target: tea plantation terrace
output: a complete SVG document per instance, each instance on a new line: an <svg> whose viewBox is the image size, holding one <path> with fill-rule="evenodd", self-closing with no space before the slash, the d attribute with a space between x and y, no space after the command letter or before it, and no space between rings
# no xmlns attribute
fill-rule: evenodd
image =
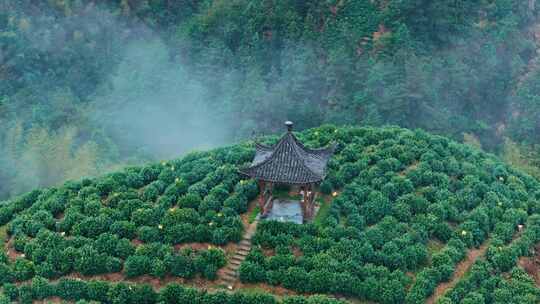
<svg viewBox="0 0 540 304"><path fill-rule="evenodd" d="M35 191L0 203L0 220L4 249L0 257L0 303L56 300L111 303L239 303L332 304L341 302L404 303L540 303L540 290L521 262L535 254L534 249L540 241L540 183L534 178L501 162L498 158L440 136L394 127L340 127L326 125L301 132L287 131L283 136L268 136L255 143L251 141L211 150L191 153L179 159L129 168L100 177L67 182L59 186ZM268 199L272 196L281 200L302 201L303 224L270 220L255 221L258 209L272 215ZM232 281L222 280L227 274Z"/></svg>

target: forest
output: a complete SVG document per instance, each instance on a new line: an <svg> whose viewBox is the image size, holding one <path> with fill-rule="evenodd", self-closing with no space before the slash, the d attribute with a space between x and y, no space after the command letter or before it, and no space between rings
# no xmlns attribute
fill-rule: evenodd
<svg viewBox="0 0 540 304"><path fill-rule="evenodd" d="M1 0L0 10L0 198L7 198L39 187L57 185L67 179L90 177L151 160L169 159L198 148L207 148L276 132L285 119L293 120L300 129L315 127L323 123L381 126L396 125L412 129L419 128L477 146L489 152L496 153L533 174L539 173L540 117L537 50L540 34L536 1L487 0L419 1L376 0L370 1L334 0L317 1L227 0L101 0L53 0L49 1Z"/></svg>
<svg viewBox="0 0 540 304"><path fill-rule="evenodd" d="M346 303L415 304L540 304L540 2L533 0L73 0L0 0L0 244L0 303L211 304L342 304ZM316 216L302 224L262 219L259 199L266 197L259 178L248 178L241 170L257 163L257 153L279 147L284 121L293 121L288 132L304 152L333 147L316 190ZM296 186L276 185L276 198L299 200Z"/></svg>

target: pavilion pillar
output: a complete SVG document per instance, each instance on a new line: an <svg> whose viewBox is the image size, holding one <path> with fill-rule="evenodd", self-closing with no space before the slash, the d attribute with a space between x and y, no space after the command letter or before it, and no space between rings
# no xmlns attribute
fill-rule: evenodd
<svg viewBox="0 0 540 304"><path fill-rule="evenodd" d="M308 184L306 187L306 192L304 206L304 216L306 220L310 220L312 217L312 206L313 196L314 194L312 184Z"/></svg>
<svg viewBox="0 0 540 304"><path fill-rule="evenodd" d="M260 194L259 197L259 207L261 211L261 215L265 214L264 213L264 207L266 200L266 182L262 180L259 180L258 182Z"/></svg>
<svg viewBox="0 0 540 304"><path fill-rule="evenodd" d="M308 201L307 194L307 188L305 185L301 185L300 188L301 195L301 199L300 204L303 218L306 219L307 209L307 199Z"/></svg>

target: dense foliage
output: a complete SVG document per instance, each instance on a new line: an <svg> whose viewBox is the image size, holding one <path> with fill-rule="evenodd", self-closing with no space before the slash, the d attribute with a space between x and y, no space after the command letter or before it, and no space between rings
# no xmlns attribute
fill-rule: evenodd
<svg viewBox="0 0 540 304"><path fill-rule="evenodd" d="M317 147L335 139L339 145L337 155L332 159L330 173L325 183L341 192L333 203L328 217L319 225L312 224L300 225L266 222L261 223L254 238L255 246L240 269L240 279L245 282L265 282L302 292L341 294L382 303L424 303L439 283L449 280L458 262L462 260L470 248L479 246L491 237L494 245L498 240L509 242L520 224L525 224L531 215L539 213L540 185L535 179L506 166L495 158L442 137L432 136L420 131L411 131L395 128L380 129L324 127L308 131L303 138ZM531 234L523 247L528 248L539 240L535 230L536 220L531 217ZM441 244L441 250L430 249L435 244ZM515 259L508 261L510 268L516 263Z"/></svg>
<svg viewBox="0 0 540 304"><path fill-rule="evenodd" d="M530 176L505 165L495 157L442 137L395 127L379 128L339 127L327 125L297 134L308 147L321 147L335 141L338 149L329 163L329 174L320 189L326 193L337 192L327 215L316 222L302 225L269 221L260 222L253 240L254 246L239 270L240 281L247 283L265 283L308 294L331 294L384 303L424 303L439 283L447 281L468 250L491 240L487 255L488 271L499 276L515 267L517 258L529 254L531 246L540 241L540 183ZM220 245L240 241L244 228L240 215L248 211L248 205L258 194L256 182L242 178L236 170L251 160L254 154L252 142L203 152L194 152L176 160L129 168L99 178L65 182L62 186L34 191L0 204L0 224L7 224L9 255L0 255L0 282L7 297L27 301L55 296L70 300L103 300L112 303L182 303L181 298L199 295L212 303L225 295L206 295L171 284L158 294L146 285L110 284L91 280L97 275L116 273L126 280L147 276L159 280L215 280L217 271L228 262ZM481 279L455 289L449 299L456 302L466 297L476 297L475 284L485 284ZM516 285L528 283L523 294L528 300L539 292L519 270L512 270ZM494 293L503 295L509 287L502 280L479 292L485 298ZM326 299L290 298L284 303L326 303ZM268 295L256 299L247 299L245 303L275 303ZM208 244L208 249L193 249L192 242ZM518 225L525 225L526 230L515 240ZM65 280L69 275L80 275L84 280ZM278 139L273 136L263 139L268 145Z"/></svg>
<svg viewBox="0 0 540 304"><path fill-rule="evenodd" d="M294 120L300 128L313 127L325 122L380 125L389 123L411 128L419 127L461 140L464 132L476 135L487 150L498 150L504 136L510 136L519 143L538 144L540 132L536 57L535 25L538 9L535 1L426 0L416 1L383 0L369 1L335 0L322 1L210 0L51 1L1 0L0 5L0 192L0 197L7 197L41 186L56 185L63 180L96 175L115 165L128 163L148 156L169 157L192 147L232 138L249 136L253 130L260 132L275 131L285 118Z"/></svg>
<svg viewBox="0 0 540 304"><path fill-rule="evenodd" d="M29 280L36 276L48 279L55 279L75 272L85 276L122 272L127 278L149 275L158 278L169 276L183 278L188 280L198 276L215 281L217 270L227 263L222 249L194 250L190 246L176 251L174 245L194 242L220 245L240 241L244 229L239 214L246 211L248 202L258 194L257 185L252 181L240 180L237 170L237 166L251 159L254 151L246 146L239 146L217 149L210 152L192 153L179 160L131 168L95 179L86 179L79 182L67 182L61 187L37 190L10 201L3 202L0 207L0 224L8 224L8 232L12 239L11 245L19 254L14 261L2 253L0 283L13 283Z"/></svg>
<svg viewBox="0 0 540 304"><path fill-rule="evenodd" d="M509 240L505 240L499 236L495 237L490 246L487 253L486 260L480 260L473 266L467 276L456 285L445 297L440 299L438 303L442 304L459 303L527 303L532 304L540 302L540 289L535 286L534 280L526 274L523 269L515 266L519 257L523 256L527 256L533 253L532 249L534 245L540 241L540 217L536 215L531 217L527 224L526 230L520 237L509 244L507 244Z"/></svg>
<svg viewBox="0 0 540 304"><path fill-rule="evenodd" d="M19 286L11 284L4 285L4 294L0 294L0 303L11 303L16 300L24 304L31 303L35 300L42 300L54 296L67 301L76 301L76 303L139 304L175 304L196 303L219 304L235 304L239 303L250 304L341 304L341 301L320 296L306 297L299 296L287 297L279 301L269 294L253 293L248 294L238 293L231 294L223 292L209 293L199 291L176 284L171 284L159 291L155 291L150 285L142 284L112 283L105 281L93 280L88 282L79 280L67 279L61 279L56 283L50 283L39 277L35 277L30 284Z"/></svg>

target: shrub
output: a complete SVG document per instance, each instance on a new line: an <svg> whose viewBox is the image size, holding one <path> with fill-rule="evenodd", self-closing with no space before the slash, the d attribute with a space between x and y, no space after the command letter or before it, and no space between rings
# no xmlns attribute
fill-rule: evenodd
<svg viewBox="0 0 540 304"><path fill-rule="evenodd" d="M223 204L224 207L230 208L234 210L238 213L245 213L247 210L248 206L248 202L246 197L242 195L232 195L225 200Z"/></svg>
<svg viewBox="0 0 540 304"><path fill-rule="evenodd" d="M240 195L244 195L247 199L249 202L257 197L259 193L259 189L257 183L253 180L241 180L235 187L234 192Z"/></svg>
<svg viewBox="0 0 540 304"><path fill-rule="evenodd" d="M149 202L154 202L158 197L160 193L160 191L157 186L153 185L155 184L151 184L147 186L146 186L141 193L141 197L140 195L141 200Z"/></svg>
<svg viewBox="0 0 540 304"><path fill-rule="evenodd" d="M110 287L108 282L104 281L91 280L86 283L87 289L87 296L89 300L91 300L101 302L108 302L109 300L108 294L109 292Z"/></svg>
<svg viewBox="0 0 540 304"><path fill-rule="evenodd" d="M88 289L87 284L85 281L73 279L61 278L56 285L56 294L63 299L77 301L82 299L86 299L88 296Z"/></svg>
<svg viewBox="0 0 540 304"><path fill-rule="evenodd" d="M261 266L257 264L250 262L243 262L240 267L239 270L239 276L240 280L244 283L251 283L264 282L266 278L266 274L264 268Z"/></svg>
<svg viewBox="0 0 540 304"><path fill-rule="evenodd" d="M170 271L171 275L184 278L189 279L193 277L195 273L195 266L193 261L190 257L181 254L177 255L173 255L169 256L166 260L167 265Z"/></svg>
<svg viewBox="0 0 540 304"><path fill-rule="evenodd" d="M212 243L216 244L217 245L224 245L226 244L228 240L226 230L222 228L217 228L219 229L215 229L212 234Z"/></svg>
<svg viewBox="0 0 540 304"><path fill-rule="evenodd" d="M102 253L113 256L116 252L116 248L119 241L119 237L115 235L110 233L104 233L99 236L95 242L93 247L100 253Z"/></svg>
<svg viewBox="0 0 540 304"><path fill-rule="evenodd" d="M158 259L154 259L152 260L151 269L151 274L156 277L162 278L166 275L168 270L166 264L162 261Z"/></svg>
<svg viewBox="0 0 540 304"><path fill-rule="evenodd" d="M195 236L195 241L200 242L207 242L211 241L213 236L211 230L209 226L204 224L200 224L195 227L195 232L194 238Z"/></svg>
<svg viewBox="0 0 540 304"><path fill-rule="evenodd" d="M143 285L137 285L133 286L132 291L133 289L131 296L130 294L129 300L133 303L148 304L152 304L157 303L158 295L150 285L146 284L141 284Z"/></svg>
<svg viewBox="0 0 540 304"><path fill-rule="evenodd" d="M160 242L161 240L161 232L158 228L145 226L143 226L138 229L137 234L138 239L146 243L156 242Z"/></svg>
<svg viewBox="0 0 540 304"><path fill-rule="evenodd" d="M131 239L135 238L136 231L136 227L134 223L127 221L117 221L113 223L112 224L110 228L110 232L118 235L119 237L124 238Z"/></svg>
<svg viewBox="0 0 540 304"><path fill-rule="evenodd" d="M202 273L206 277L210 279L215 278L215 272L220 268L226 265L226 260L225 255L222 250L218 249L208 249L210 250L201 251L194 261L195 267L197 271Z"/></svg>
<svg viewBox="0 0 540 304"><path fill-rule="evenodd" d="M173 244L177 244L194 240L195 236L195 227L191 224L179 224L181 225L167 226L164 229L164 239L169 243Z"/></svg>
<svg viewBox="0 0 540 304"><path fill-rule="evenodd" d="M151 261L148 257L135 255L133 256L129 256L126 260L124 264L124 271L127 277L135 277L143 275L151 272L151 265L152 267Z"/></svg>
<svg viewBox="0 0 540 304"><path fill-rule="evenodd" d="M285 273L283 280L283 286L286 288L293 289L297 290L301 292L309 292L308 279L308 274L304 268L296 267L290 267Z"/></svg>
<svg viewBox="0 0 540 304"><path fill-rule="evenodd" d="M188 193L179 198L178 203L178 207L181 208L187 208L198 209L202 201L199 195L191 193Z"/></svg>
<svg viewBox="0 0 540 304"><path fill-rule="evenodd" d="M330 195L332 192L333 188L331 182L327 180L324 180L320 185L320 190L323 194L328 195Z"/></svg>
<svg viewBox="0 0 540 304"><path fill-rule="evenodd" d="M107 232L109 228L112 223L108 217L101 215L97 217L89 217L75 224L70 232L74 235L78 235L93 238L97 237L103 233Z"/></svg>
<svg viewBox="0 0 540 304"><path fill-rule="evenodd" d="M34 277L31 282L31 284L32 294L34 299L44 299L53 295L54 291L54 289L50 286L48 282L45 278L39 277Z"/></svg>
<svg viewBox="0 0 540 304"><path fill-rule="evenodd" d="M159 221L159 217L157 214L156 210L149 208L141 208L134 211L131 216L131 221L137 226L152 226L157 225Z"/></svg>
<svg viewBox="0 0 540 304"><path fill-rule="evenodd" d="M79 250L79 254L76 258L74 265L75 271L79 272L85 275L92 275L99 274L107 272L107 255L101 254L94 248L90 245L85 245Z"/></svg>
<svg viewBox="0 0 540 304"><path fill-rule="evenodd" d="M34 265L32 262L22 258L17 258L12 266L12 270L13 276L17 281L23 281L31 279L34 275Z"/></svg>
<svg viewBox="0 0 540 304"><path fill-rule="evenodd" d="M14 301L19 297L19 293L18 289L16 285L11 283L6 283L8 284L3 284L3 293L7 296L9 300Z"/></svg>
<svg viewBox="0 0 540 304"><path fill-rule="evenodd" d="M0 265L0 284L9 283L9 282L13 282L15 278L15 275L12 269L7 265L3 263L1 264Z"/></svg>
<svg viewBox="0 0 540 304"><path fill-rule="evenodd" d="M432 230L433 236L434 236L441 241L445 243L452 237L453 232L447 223L443 222L438 222L433 226Z"/></svg>

